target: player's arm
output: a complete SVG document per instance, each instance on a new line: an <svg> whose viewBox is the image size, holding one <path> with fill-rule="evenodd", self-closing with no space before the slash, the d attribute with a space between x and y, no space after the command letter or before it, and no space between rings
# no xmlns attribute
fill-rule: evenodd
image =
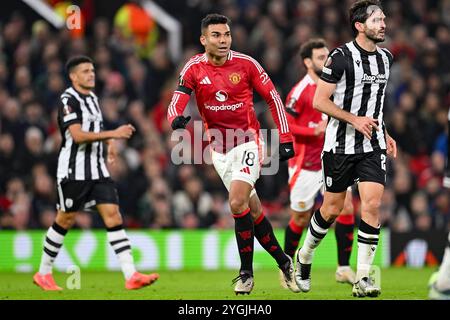
<svg viewBox="0 0 450 320"><path fill-rule="evenodd" d="M309 126L304 126L297 124L297 120L302 116L294 110L294 106L301 108L301 105L297 99L292 98L287 104L285 109L288 122L291 133L295 136L306 137L314 137L319 135L325 131L326 125L326 121L321 121L317 127L313 128L307 127Z"/></svg>
<svg viewBox="0 0 450 320"><path fill-rule="evenodd" d="M294 136L311 137L315 137L325 132L327 122L325 120L321 120L316 128L312 128L305 126L298 125L294 123L289 122L289 126L291 131ZM289 115L288 117L288 122L289 120Z"/></svg>
<svg viewBox="0 0 450 320"><path fill-rule="evenodd" d="M180 73L178 87L174 92L170 103L168 107L167 116L168 122L170 123L173 130L180 129L184 129L191 118L190 116L186 117L183 116L183 113L190 99L190 96L195 87L193 74L192 76L193 68L191 67L186 70L184 70ZM189 64L189 61L185 67Z"/></svg>
<svg viewBox="0 0 450 320"><path fill-rule="evenodd" d="M107 139L109 140L105 140L105 142L107 146L107 162L110 164L114 164L118 154L116 146L115 141L114 139Z"/></svg>
<svg viewBox="0 0 450 320"><path fill-rule="evenodd" d="M76 144L89 143L111 139L128 139L136 129L130 124L120 126L120 127L114 130L104 131L96 133L97 132L88 132L83 130L81 126L82 120L82 115L81 108L77 99L64 93L61 97L61 104L58 110L58 117L60 121L60 124L63 130L69 129L68 130L73 139Z"/></svg>
<svg viewBox="0 0 450 320"><path fill-rule="evenodd" d="M313 101L313 107L317 110L341 121L351 124L355 129L363 134L366 138L371 139L373 129L379 131L377 120L367 117L357 116L340 108L330 99L336 88L336 84L342 77L345 71L347 63L347 60L341 49L337 48L330 52L329 56L323 68L321 77L318 82Z"/></svg>
<svg viewBox="0 0 450 320"><path fill-rule="evenodd" d="M280 138L280 160L283 161L293 157L295 154L293 147L293 139L289 127L283 103L279 95L267 73L262 68L256 60L250 61L250 74L253 86L257 92L261 95L268 105L275 123L278 129Z"/></svg>
<svg viewBox="0 0 450 320"><path fill-rule="evenodd" d="M386 128L385 130L385 134L387 147L387 155L391 156L394 158L396 158L397 153L397 149L396 142L388 133Z"/></svg>
<svg viewBox="0 0 450 320"><path fill-rule="evenodd" d="M103 131L99 132L91 132L83 131L80 123L73 123L68 128L70 133L75 143L79 144L86 143L90 143L98 141L103 141L111 139L129 139L132 135L135 130L135 128L130 124L123 125L114 130Z"/></svg>

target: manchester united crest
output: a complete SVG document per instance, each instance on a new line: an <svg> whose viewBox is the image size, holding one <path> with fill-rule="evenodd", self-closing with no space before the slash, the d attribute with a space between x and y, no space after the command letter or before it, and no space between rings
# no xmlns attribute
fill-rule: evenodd
<svg viewBox="0 0 450 320"><path fill-rule="evenodd" d="M230 73L229 80L235 85L236 85L241 81L241 77L239 73L232 73L231 75Z"/></svg>

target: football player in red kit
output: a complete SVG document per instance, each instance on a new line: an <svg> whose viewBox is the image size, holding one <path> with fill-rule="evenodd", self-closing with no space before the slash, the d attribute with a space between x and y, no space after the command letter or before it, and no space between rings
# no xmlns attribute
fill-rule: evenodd
<svg viewBox="0 0 450 320"><path fill-rule="evenodd" d="M321 159L324 141L324 134L327 122L327 116L314 109L312 103L319 77L329 52L323 39L311 39L300 47L300 55L308 73L293 87L286 99L286 110L290 129L294 137L296 157L289 159L290 214L291 212L291 219L286 229L284 249L286 253L293 258L304 228L308 226L316 196L322 188L323 182ZM349 265L349 261L352 248L353 239L354 217L351 193L351 189L347 193L344 207L336 221L335 231L338 249L338 267L336 273L336 281L353 284L355 275Z"/></svg>
<svg viewBox="0 0 450 320"><path fill-rule="evenodd" d="M254 237L258 240L262 247L272 255L283 273L286 284L292 291L299 292L294 277L294 267L291 258L284 253L275 236L271 224L263 213L262 206L254 188L256 182L260 174L263 144L260 132L260 126L253 107L253 88L263 97L269 106L273 118L278 128L280 141L279 156L281 162L294 156L293 143L282 101L269 76L255 59L250 56L230 50L232 41L229 18L218 14L209 14L202 20L200 41L206 52L194 56L186 64L180 74L178 87L175 91L168 109L168 120L174 130L185 127L190 117L183 117L183 112L190 98L191 93L195 92L198 109L201 116L210 142L212 162L216 170L229 192L229 203L235 222L235 232L241 264L239 276L234 279L236 294L249 294L254 286L253 271L253 259Z"/></svg>

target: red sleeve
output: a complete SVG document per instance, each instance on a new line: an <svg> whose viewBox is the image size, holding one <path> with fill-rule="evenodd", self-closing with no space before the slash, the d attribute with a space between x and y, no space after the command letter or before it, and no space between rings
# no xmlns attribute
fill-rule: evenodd
<svg viewBox="0 0 450 320"><path fill-rule="evenodd" d="M311 136L315 136L315 130L316 129L305 126L303 126L296 124L296 120L293 116L288 113L286 113L288 121L289 127L293 135L304 136L310 137Z"/></svg>
<svg viewBox="0 0 450 320"><path fill-rule="evenodd" d="M182 70L179 77L179 81L177 89L174 92L170 103L168 107L167 114L167 118L170 125L174 119L178 116L182 115L189 101L191 93L195 89L195 85L194 78L192 74L192 67L189 61Z"/></svg>
<svg viewBox="0 0 450 320"><path fill-rule="evenodd" d="M168 107L167 114L167 118L169 123L171 124L174 119L178 116L183 115L183 113L188 103L190 98L190 94L180 91L179 92L180 87L178 87L178 88L173 94L172 99Z"/></svg>
<svg viewBox="0 0 450 320"><path fill-rule="evenodd" d="M267 73L264 70L257 61L251 58L249 62L250 68L250 75L253 86L258 93L263 97L269 106L273 118L279 131L280 139L280 143L289 142L293 141L284 109L283 103L279 95Z"/></svg>
<svg viewBox="0 0 450 320"><path fill-rule="evenodd" d="M286 114L288 121L289 127L293 135L306 137L315 136L315 129L305 126L299 125L296 120L302 115L303 101L301 98L297 100L292 96L287 103L286 108L287 111ZM292 110L292 112L289 111Z"/></svg>

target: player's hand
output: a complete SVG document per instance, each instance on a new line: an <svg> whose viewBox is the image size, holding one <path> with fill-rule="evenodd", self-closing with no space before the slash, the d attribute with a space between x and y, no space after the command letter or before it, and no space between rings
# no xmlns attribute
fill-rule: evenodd
<svg viewBox="0 0 450 320"><path fill-rule="evenodd" d="M128 125L123 125L118 128L114 130L114 138L119 139L129 139L136 130L131 124L126 124Z"/></svg>
<svg viewBox="0 0 450 320"><path fill-rule="evenodd" d="M323 120L319 122L317 127L315 128L314 133L317 137L318 136L322 134L326 131L327 123L327 121L325 120Z"/></svg>
<svg viewBox="0 0 450 320"><path fill-rule="evenodd" d="M191 118L191 116L186 117L182 116L177 116L172 122L171 126L173 130L180 129L184 129Z"/></svg>
<svg viewBox="0 0 450 320"><path fill-rule="evenodd" d="M396 158L397 154L397 150L396 141L390 136L386 133L387 154L389 156L393 156L391 157Z"/></svg>
<svg viewBox="0 0 450 320"><path fill-rule="evenodd" d="M366 117L356 116L351 124L355 129L364 135L367 139L371 140L372 136L373 130L379 131L378 122L378 120L372 118Z"/></svg>
<svg viewBox="0 0 450 320"><path fill-rule="evenodd" d="M293 144L292 142L284 142L286 143L281 143L279 149L279 160L281 161L285 161L295 156L295 154Z"/></svg>

